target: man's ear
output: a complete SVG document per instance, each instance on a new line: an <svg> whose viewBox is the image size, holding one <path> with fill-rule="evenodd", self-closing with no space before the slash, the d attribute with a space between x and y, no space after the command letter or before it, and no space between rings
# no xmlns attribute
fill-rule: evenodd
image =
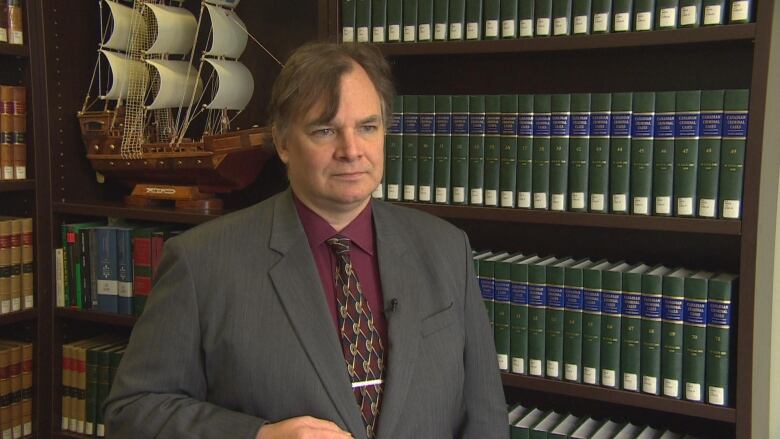
<svg viewBox="0 0 780 439"><path fill-rule="evenodd" d="M272 128L272 136L274 145L277 153L281 161L286 165L288 161L289 152L287 148L287 143L285 139L281 134L279 130L275 124Z"/></svg>

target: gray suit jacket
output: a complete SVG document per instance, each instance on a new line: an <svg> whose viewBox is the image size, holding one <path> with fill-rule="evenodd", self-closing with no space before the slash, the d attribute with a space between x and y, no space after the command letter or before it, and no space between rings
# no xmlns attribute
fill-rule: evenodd
<svg viewBox="0 0 780 439"><path fill-rule="evenodd" d="M365 430L350 385L340 345L307 240L288 190L259 204L202 225L167 242L152 295L134 330L105 407L108 438L254 438L261 424L304 415L330 420L359 438L365 438ZM427 214L375 201L373 207L379 269L385 304L396 298L397 308L387 312L389 347L385 386L377 432L378 438L508 438L507 417L493 340L475 278L469 243L463 231Z"/></svg>

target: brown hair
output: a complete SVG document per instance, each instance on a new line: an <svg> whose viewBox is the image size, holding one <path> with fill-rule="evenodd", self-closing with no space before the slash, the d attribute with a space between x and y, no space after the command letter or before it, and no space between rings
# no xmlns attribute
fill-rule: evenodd
<svg viewBox="0 0 780 439"><path fill-rule="evenodd" d="M343 44L316 42L306 44L297 49L290 57L273 85L269 106L270 123L277 131L281 137L285 137L287 130L294 121L303 116L314 106L321 104L324 112L317 119L325 122L331 120L337 114L340 98L340 83L342 76L351 71L355 63L361 66L366 72L380 96L382 116L387 127L392 111L391 105L395 91L392 81L389 65L377 48L368 44Z"/></svg>

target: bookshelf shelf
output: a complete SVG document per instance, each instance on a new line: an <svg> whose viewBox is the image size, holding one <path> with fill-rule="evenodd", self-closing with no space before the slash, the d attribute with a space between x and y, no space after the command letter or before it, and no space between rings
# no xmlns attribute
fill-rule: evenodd
<svg viewBox="0 0 780 439"><path fill-rule="evenodd" d="M13 56L26 58L29 57L28 45L23 45L4 43L0 43L0 56Z"/></svg>
<svg viewBox="0 0 780 439"><path fill-rule="evenodd" d="M386 56L473 54L568 51L575 51L589 49L599 49L662 46L687 45L706 43L720 43L732 41L744 41L749 44L755 37L757 27L752 23L711 27L645 32L635 32L520 39L434 42L426 43L390 43L377 45Z"/></svg>
<svg viewBox="0 0 780 439"><path fill-rule="evenodd" d="M565 382L543 378L502 373L502 384L514 388L545 392L558 395L619 404L628 406L702 418L729 423L736 423L737 418L735 408L721 407L645 394L574 383Z"/></svg>
<svg viewBox="0 0 780 439"><path fill-rule="evenodd" d="M130 207L119 203L93 202L86 203L82 202L61 202L52 204L54 213L94 216L120 217L128 219L187 224L199 224L218 217L226 212L213 213L191 212L165 207L146 208Z"/></svg>
<svg viewBox="0 0 780 439"><path fill-rule="evenodd" d="M536 210L440 205L421 203L395 203L400 205L425 211L444 218L493 221L501 222L544 224L634 230L648 230L719 235L732 235L737 236L741 234L741 220L712 220L696 218L686 218L587 213L569 212L557 212Z"/></svg>
<svg viewBox="0 0 780 439"><path fill-rule="evenodd" d="M37 319L38 315L37 309L29 309L27 310L19 311L6 314L0 315L0 326L19 322L30 321Z"/></svg>
<svg viewBox="0 0 780 439"><path fill-rule="evenodd" d="M133 327L137 319L137 317L125 315L88 310L77 310L61 308L57 308L54 313L57 317L65 319L81 321L85 321L123 327Z"/></svg>
<svg viewBox="0 0 780 439"><path fill-rule="evenodd" d="M27 191L35 189L35 180L30 179L20 180L0 181L0 192L6 192Z"/></svg>

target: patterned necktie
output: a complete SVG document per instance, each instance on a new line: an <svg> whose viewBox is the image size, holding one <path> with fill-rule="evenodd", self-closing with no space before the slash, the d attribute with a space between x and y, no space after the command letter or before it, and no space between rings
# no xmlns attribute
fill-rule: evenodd
<svg viewBox="0 0 780 439"><path fill-rule="evenodd" d="M335 283L340 337L344 356L355 396L363 417L368 438L374 438L376 422L378 417L382 388L384 348L379 333L375 327L371 311L352 266L350 255L350 240L340 235L327 240L337 259L336 264Z"/></svg>

